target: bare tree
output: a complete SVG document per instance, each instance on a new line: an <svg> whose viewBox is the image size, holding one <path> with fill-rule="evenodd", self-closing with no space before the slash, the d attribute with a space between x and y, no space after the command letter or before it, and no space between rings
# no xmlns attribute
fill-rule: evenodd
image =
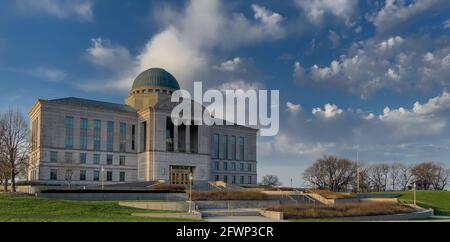
<svg viewBox="0 0 450 242"><path fill-rule="evenodd" d="M394 192L398 186L399 182L400 184L401 164L399 163L395 163L391 165L389 171L389 176L390 182L392 187L391 187Z"/></svg>
<svg viewBox="0 0 450 242"><path fill-rule="evenodd" d="M67 168L65 171L65 180L68 185L68 189L71 189L72 180L73 178L74 172L71 168Z"/></svg>
<svg viewBox="0 0 450 242"><path fill-rule="evenodd" d="M357 167L356 162L351 161L347 159L340 158L333 156L326 156L323 158L318 160L310 167L306 169L303 175L305 181L314 187L320 189L327 189L338 192L343 191L347 189L348 185L353 184L356 175Z"/></svg>
<svg viewBox="0 0 450 242"><path fill-rule="evenodd" d="M385 164L376 164L378 165L374 165L369 168L369 178L372 186L374 190L378 192L385 191L386 191L388 178L390 167L389 165Z"/></svg>
<svg viewBox="0 0 450 242"><path fill-rule="evenodd" d="M411 171L414 178L414 182L418 185L419 189L428 190L430 190L434 185L437 179L437 175L439 171L440 167L437 163L431 162L424 162L413 166L413 167Z"/></svg>
<svg viewBox="0 0 450 242"><path fill-rule="evenodd" d="M273 175L267 175L262 178L262 180L261 185L266 186L274 187L279 186L283 185L282 184L277 176Z"/></svg>
<svg viewBox="0 0 450 242"><path fill-rule="evenodd" d="M436 165L435 170L435 175L433 181L433 188L436 190L441 190L439 191L445 190L446 186L447 186L450 173L450 170L445 167L444 166L439 164L434 164Z"/></svg>
<svg viewBox="0 0 450 242"><path fill-rule="evenodd" d="M412 180L413 176L412 171L411 173L412 168L411 166L403 164L399 164L399 170L400 174L399 178L401 187L403 191L404 191L408 190L408 186L409 186Z"/></svg>
<svg viewBox="0 0 450 242"><path fill-rule="evenodd" d="M0 138L0 146L3 148L0 150L2 158L1 159L5 160L8 166L10 177L11 183L12 189L11 187L12 192L16 192L16 178L20 173L25 171L27 167L29 146L28 139L28 126L22 113L17 110L9 110L0 116L0 123L2 127L3 132Z"/></svg>

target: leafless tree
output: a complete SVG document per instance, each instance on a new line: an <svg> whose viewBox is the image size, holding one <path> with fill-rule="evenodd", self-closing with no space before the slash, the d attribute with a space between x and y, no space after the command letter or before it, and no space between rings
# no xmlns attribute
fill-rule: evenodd
<svg viewBox="0 0 450 242"><path fill-rule="evenodd" d="M394 192L398 186L400 182L401 168L401 164L399 163L395 163L391 165L389 171L389 176L390 182L392 187L391 187Z"/></svg>
<svg viewBox="0 0 450 242"><path fill-rule="evenodd" d="M400 174L399 178L402 190L404 191L408 190L408 186L409 186L412 180L413 176L412 172L412 167L408 165L403 164L399 164L399 168Z"/></svg>
<svg viewBox="0 0 450 242"><path fill-rule="evenodd" d="M374 165L369 168L369 178L372 186L374 190L378 192L385 191L386 191L388 178L390 167L389 165L385 164L376 164L378 165Z"/></svg>
<svg viewBox="0 0 450 242"><path fill-rule="evenodd" d="M450 170L445 167L444 166L439 164L435 164L435 173L433 181L433 187L435 190L439 190L441 191L445 189L448 183L449 176L450 174Z"/></svg>
<svg viewBox="0 0 450 242"><path fill-rule="evenodd" d="M419 189L428 190L430 190L434 186L436 182L440 178L437 178L438 173L441 168L441 166L434 162L424 162L413 166L412 171L411 170L414 180L414 182L418 185Z"/></svg>
<svg viewBox="0 0 450 242"><path fill-rule="evenodd" d="M14 192L16 192L16 177L27 169L29 145L28 138L28 126L22 113L17 110L10 109L1 115L0 120L3 132L0 138L0 154L2 160L6 161L7 167L9 170L9 177L11 181L12 188L10 189Z"/></svg>
<svg viewBox="0 0 450 242"><path fill-rule="evenodd" d="M266 186L274 187L279 186L283 185L282 184L277 176L273 175L265 175L262 180L261 185Z"/></svg>
<svg viewBox="0 0 450 242"><path fill-rule="evenodd" d="M74 172L71 168L67 168L65 171L65 180L68 185L68 189L71 189L71 185L73 178Z"/></svg>
<svg viewBox="0 0 450 242"><path fill-rule="evenodd" d="M356 174L357 167L356 162L351 161L347 159L340 158L333 156L326 156L321 159L317 160L313 165L306 169L303 175L305 181L315 188L322 189L326 189L338 192L343 191L347 189L348 185L353 184Z"/></svg>

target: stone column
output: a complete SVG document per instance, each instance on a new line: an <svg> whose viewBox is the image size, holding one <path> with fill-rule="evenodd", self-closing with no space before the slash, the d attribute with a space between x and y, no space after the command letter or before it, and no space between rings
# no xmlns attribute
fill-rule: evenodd
<svg viewBox="0 0 450 242"><path fill-rule="evenodd" d="M186 138L185 136L186 140L186 153L190 153L191 149L190 148L190 125L186 125Z"/></svg>
<svg viewBox="0 0 450 242"><path fill-rule="evenodd" d="M177 152L179 151L178 142L179 138L178 129L180 127L175 125L174 128L174 140L173 138L174 146L174 151Z"/></svg>

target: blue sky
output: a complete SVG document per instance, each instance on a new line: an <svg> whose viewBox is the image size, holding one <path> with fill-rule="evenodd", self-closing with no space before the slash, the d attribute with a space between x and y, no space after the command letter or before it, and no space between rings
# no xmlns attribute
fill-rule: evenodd
<svg viewBox="0 0 450 242"><path fill-rule="evenodd" d="M448 124L450 111L450 96L447 92L450 82L450 2L446 0L409 0L366 1L344 0L228 1L204 0L185 1L67 0L3 0L0 14L0 111L12 106L27 112L37 97L46 99L73 96L122 103L134 78L140 71L152 67L163 67L173 74L184 88L190 89L194 80L202 80L209 88L239 87L245 89L254 87L281 90L282 118L279 136L259 139L260 176L271 172L281 176L286 185L293 176L295 184L301 184L301 173L305 166L326 153L354 158L358 149L363 159L370 163L402 161L410 163L431 160L449 164L450 129Z"/></svg>

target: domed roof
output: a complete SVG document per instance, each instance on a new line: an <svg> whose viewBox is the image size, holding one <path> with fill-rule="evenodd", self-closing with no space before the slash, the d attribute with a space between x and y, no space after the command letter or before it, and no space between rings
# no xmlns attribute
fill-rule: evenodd
<svg viewBox="0 0 450 242"><path fill-rule="evenodd" d="M164 88L179 90L180 90L180 87L178 82L173 75L163 69L159 68L151 68L141 73L135 80L132 87L132 90L137 89L144 87L151 86L156 86Z"/></svg>

